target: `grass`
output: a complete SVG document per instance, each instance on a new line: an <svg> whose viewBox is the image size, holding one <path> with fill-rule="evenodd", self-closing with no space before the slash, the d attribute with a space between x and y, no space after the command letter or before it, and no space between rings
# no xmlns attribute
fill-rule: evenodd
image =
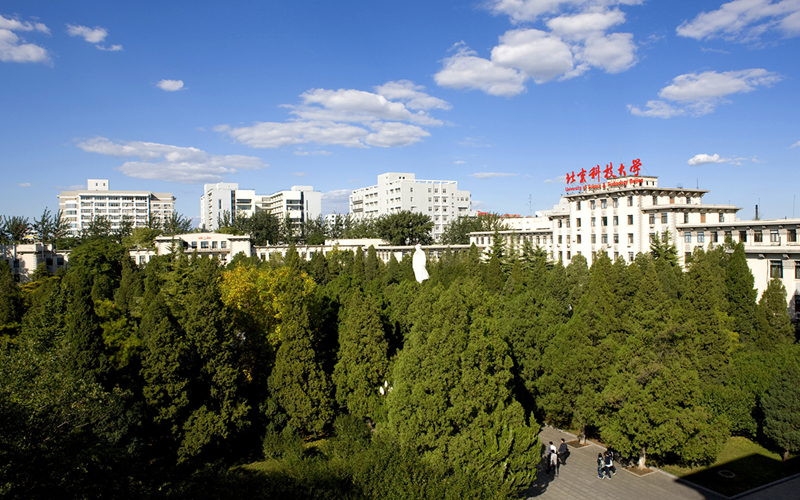
<svg viewBox="0 0 800 500"><path fill-rule="evenodd" d="M714 463L709 466L692 468L673 465L660 465L661 469L682 478L682 480L702 486L727 496L732 496L785 477L800 473L800 457L795 457L783 463L779 455L766 449L754 442L742 437L731 437L726 444L722 452ZM719 474L720 470L733 473L735 477L725 477Z"/></svg>

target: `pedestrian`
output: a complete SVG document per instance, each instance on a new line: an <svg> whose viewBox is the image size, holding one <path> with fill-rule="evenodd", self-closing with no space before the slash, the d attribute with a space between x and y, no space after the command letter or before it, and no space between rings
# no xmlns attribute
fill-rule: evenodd
<svg viewBox="0 0 800 500"><path fill-rule="evenodd" d="M606 451L605 460L605 468L610 477L616 474L616 469L613 463L613 453L610 449Z"/></svg>
<svg viewBox="0 0 800 500"><path fill-rule="evenodd" d="M600 479L604 479L605 477L603 473L604 467L604 458L602 454L603 453L598 453L597 464L597 470L598 478Z"/></svg>
<svg viewBox="0 0 800 500"><path fill-rule="evenodd" d="M558 453L554 451L550 453L550 466L554 475L554 477L558 477L558 467L559 469Z"/></svg>
<svg viewBox="0 0 800 500"><path fill-rule="evenodd" d="M557 451L555 446L552 441L549 442L547 458L548 467L547 472L549 473L553 473L554 465L553 467L554 461L554 456L556 465L557 463Z"/></svg>
<svg viewBox="0 0 800 500"><path fill-rule="evenodd" d="M558 452L559 460L561 465L566 465L566 459L569 454L568 446L562 437L559 447Z"/></svg>

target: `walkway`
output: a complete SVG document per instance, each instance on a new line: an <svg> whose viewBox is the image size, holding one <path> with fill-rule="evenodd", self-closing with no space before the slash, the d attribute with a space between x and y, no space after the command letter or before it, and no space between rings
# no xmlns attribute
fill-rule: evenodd
<svg viewBox="0 0 800 500"><path fill-rule="evenodd" d="M619 467L612 479L598 480L596 462L597 454L605 450L594 444L577 449L570 447L570 453L565 465L560 468L559 477L554 477L543 469L538 472L536 483L525 492L527 499L546 500L584 500L602 498L612 498L616 500L706 500L726 500L726 497L687 483L677 482L671 475L658 471L639 477ZM799 500L800 478L795 478L768 488L737 497L737 500ZM546 426L539 435L544 445L551 441L558 446L562 437L569 442L576 437ZM544 459L540 466L544 467Z"/></svg>

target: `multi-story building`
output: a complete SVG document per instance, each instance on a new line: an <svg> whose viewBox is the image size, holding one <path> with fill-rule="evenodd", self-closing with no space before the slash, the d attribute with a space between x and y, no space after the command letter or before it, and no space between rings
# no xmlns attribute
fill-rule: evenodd
<svg viewBox="0 0 800 500"><path fill-rule="evenodd" d="M132 222L134 227L146 227L151 216L160 222L166 221L174 212L175 198L171 193L156 193L145 191L111 191L108 179L88 179L86 190L70 191L62 191L59 197L59 207L69 224L70 233L74 236L78 236L95 218L104 217L111 223L112 230L119 229L121 223L125 220Z"/></svg>
<svg viewBox="0 0 800 500"><path fill-rule="evenodd" d="M471 192L458 189L457 181L423 180L415 179L415 174L389 172L378 176L378 183L373 186L354 190L350 196L350 214L357 218L371 218L403 211L408 211L429 215L434 223L433 236L437 241L449 223L461 216L471 215Z"/></svg>
<svg viewBox="0 0 800 500"><path fill-rule="evenodd" d="M287 218L296 226L308 221L318 218L322 214L321 203L321 192L313 190L313 186L292 186L290 190L279 191L267 197L267 201L266 205L268 210L282 221Z"/></svg>

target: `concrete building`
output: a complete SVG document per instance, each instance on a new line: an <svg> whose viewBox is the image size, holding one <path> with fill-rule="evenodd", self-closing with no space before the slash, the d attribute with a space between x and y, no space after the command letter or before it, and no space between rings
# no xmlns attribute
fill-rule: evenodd
<svg viewBox="0 0 800 500"><path fill-rule="evenodd" d="M236 183L204 184L204 193L201 197L201 219L200 226L211 231L218 229L218 219L226 212L232 216L241 215L249 217L258 212L265 211L272 213L282 220L287 216L294 222L298 224L306 220L313 219L321 215L321 192L313 190L313 186L293 186L289 191L281 191L268 195L258 195L254 189L240 189Z"/></svg>
<svg viewBox="0 0 800 500"><path fill-rule="evenodd" d="M160 221L165 221L174 213L175 197L170 193L156 193L145 191L111 191L108 179L88 179L86 190L70 191L62 191L59 197L59 208L69 224L70 233L74 236L78 236L95 218L104 217L110 221L112 230L119 229L120 225L124 219L130 220L134 227L146 227L151 216Z"/></svg>
<svg viewBox="0 0 800 500"><path fill-rule="evenodd" d="M9 265L15 280L19 282L24 282L29 279L40 264L44 264L49 272L54 273L68 264L69 250L54 250L53 246L48 244L37 243L13 244L0 244L0 259L7 261Z"/></svg>
<svg viewBox="0 0 800 500"><path fill-rule="evenodd" d="M458 189L457 181L424 180L416 179L414 173L399 173L389 172L378 176L377 185L354 190L350 196L350 214L356 218L372 218L403 211L408 211L429 215L434 223L433 238L438 241L448 224L459 217L471 215L471 192Z"/></svg>

